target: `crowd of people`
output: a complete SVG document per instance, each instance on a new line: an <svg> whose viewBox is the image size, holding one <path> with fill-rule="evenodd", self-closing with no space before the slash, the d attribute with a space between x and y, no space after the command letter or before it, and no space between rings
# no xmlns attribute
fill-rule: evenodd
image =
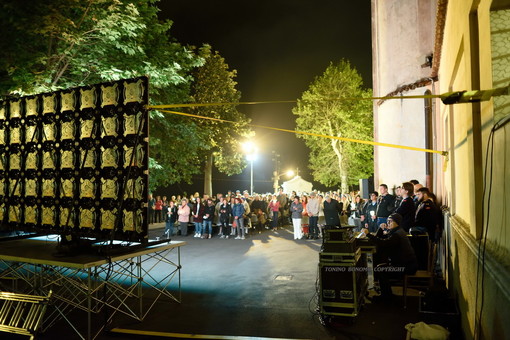
<svg viewBox="0 0 510 340"><path fill-rule="evenodd" d="M169 198L149 195L149 223L158 223L165 222L165 235L169 237L175 234L188 235L188 226L194 227L194 237L213 238L213 226L218 228L216 236L223 238L245 239L249 233L260 233L266 230L277 232L282 226L293 225L294 239L317 239L321 237L323 228L350 225L354 225L359 230L366 228L374 234L382 224L386 224L389 216L393 213L398 213L402 218L401 227L408 233L427 233L432 241L440 235L441 217L440 210L435 201L435 195L415 180L403 183L395 189L394 195L389 193L387 185L381 184L378 191L371 192L368 199L362 199L358 193L341 194L336 192L284 193L281 188L277 194L257 194L251 195L246 191L229 191L226 195L218 194L212 198L207 195L201 196L197 193L188 197L173 196Z"/></svg>
<svg viewBox="0 0 510 340"><path fill-rule="evenodd" d="M433 250L442 233L442 214L436 202L435 195L416 181L403 182L396 190L396 195L389 195L387 185L379 186L380 195L376 192L371 193L370 203L365 205L359 221L363 228L363 232L376 247L376 251L374 255L375 277L379 283L380 295L373 297L373 301L385 301L394 299L390 283L392 279L400 279L405 275L414 275L418 269L418 255L424 255L416 252L408 235L429 235L425 238L426 250L421 249L428 257L432 254L426 266L434 264Z"/></svg>
<svg viewBox="0 0 510 340"><path fill-rule="evenodd" d="M385 300L394 298L390 285L391 279L400 278L405 274L411 275L415 273L418 267L417 256L408 236L417 234L428 235L429 249L439 238L442 233L442 215L437 203L435 195L415 180L402 183L391 195L386 184L379 185L378 190L370 193L368 199L364 199L356 192L345 194L330 192L291 193L289 196L280 189L277 194L251 195L246 191L229 192L225 195L219 194L212 198L207 195L201 196L197 193L189 197L173 196L169 198L149 195L149 223L157 223L166 222L164 236L169 237L175 234L188 235L189 226L193 228L194 237L208 239L213 237L213 227L218 227L215 237L226 238L245 239L249 233L260 233L268 229L278 234L278 228L292 224L294 240L321 238L325 229L349 225L364 233L377 248L373 261L376 271L374 276L379 283L381 295L372 297Z"/></svg>

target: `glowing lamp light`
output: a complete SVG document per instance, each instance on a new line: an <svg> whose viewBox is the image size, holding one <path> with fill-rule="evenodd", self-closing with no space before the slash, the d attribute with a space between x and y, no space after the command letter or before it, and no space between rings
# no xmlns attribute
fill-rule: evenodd
<svg viewBox="0 0 510 340"><path fill-rule="evenodd" d="M243 150L246 155L246 159L250 162L250 193L252 196L254 191L253 188L254 188L253 183L253 163L256 159L256 154L258 150L255 144L251 141L247 141L242 144L242 146Z"/></svg>
<svg viewBox="0 0 510 340"><path fill-rule="evenodd" d="M257 149L254 143L250 141L242 143L242 146L244 153L248 154L252 154L256 152Z"/></svg>

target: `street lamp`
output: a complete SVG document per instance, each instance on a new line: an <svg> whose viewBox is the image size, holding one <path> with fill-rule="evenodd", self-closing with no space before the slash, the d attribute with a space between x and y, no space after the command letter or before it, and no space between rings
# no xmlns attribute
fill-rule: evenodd
<svg viewBox="0 0 510 340"><path fill-rule="evenodd" d="M247 160L250 162L250 193L252 196L254 192L253 177L253 163L256 158L256 153L258 149L254 143L250 141L243 143L243 151L245 152Z"/></svg>
<svg viewBox="0 0 510 340"><path fill-rule="evenodd" d="M279 175L277 171L274 171L273 174L274 183L273 185L275 194L278 190L279 184L278 182L281 176L286 175L289 177L290 177L294 176L294 172L293 170L289 170L285 172L280 174Z"/></svg>

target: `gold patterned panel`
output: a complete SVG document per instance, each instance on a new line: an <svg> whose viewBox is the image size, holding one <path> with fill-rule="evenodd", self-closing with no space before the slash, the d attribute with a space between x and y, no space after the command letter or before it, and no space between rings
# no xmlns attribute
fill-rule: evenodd
<svg viewBox="0 0 510 340"><path fill-rule="evenodd" d="M0 195L4 195L5 184L4 180L0 180ZM0 221L2 220L0 217Z"/></svg>
<svg viewBox="0 0 510 340"><path fill-rule="evenodd" d="M43 196L46 197L54 197L55 195L55 181L50 179L43 179L42 184L42 188Z"/></svg>
<svg viewBox="0 0 510 340"><path fill-rule="evenodd" d="M65 226L74 227L73 221L72 218L72 212L70 208L66 208L62 207L60 209L60 224L61 226Z"/></svg>
<svg viewBox="0 0 510 340"><path fill-rule="evenodd" d="M117 167L118 151L114 148L110 148L106 149L102 148L101 159L101 166L104 167Z"/></svg>
<svg viewBox="0 0 510 340"><path fill-rule="evenodd" d="M19 170L21 169L21 165L20 156L17 154L11 154L10 157L10 169L13 170Z"/></svg>
<svg viewBox="0 0 510 340"><path fill-rule="evenodd" d="M55 139L55 125L53 124L44 124L43 127L43 133L44 131L43 137L44 137L43 139L47 141L54 141Z"/></svg>
<svg viewBox="0 0 510 340"><path fill-rule="evenodd" d="M9 221L12 222L20 222L20 207L18 206L10 206L9 209Z"/></svg>
<svg viewBox="0 0 510 340"><path fill-rule="evenodd" d="M3 155L0 155L0 170L5 170L4 163L4 159L5 159Z"/></svg>
<svg viewBox="0 0 510 340"><path fill-rule="evenodd" d="M0 129L0 145L4 145L5 143L5 131L4 129Z"/></svg>
<svg viewBox="0 0 510 340"><path fill-rule="evenodd" d="M92 198L95 196L94 183L92 180L86 179L81 179L80 182L81 182L80 187L80 197L85 198Z"/></svg>
<svg viewBox="0 0 510 340"><path fill-rule="evenodd" d="M61 196L62 197L73 197L73 181L69 179L66 179L62 181Z"/></svg>
<svg viewBox="0 0 510 340"><path fill-rule="evenodd" d="M101 107L103 107L109 105L118 105L118 95L119 97L118 84L116 83L112 86L106 86L101 85L102 93L102 100Z"/></svg>
<svg viewBox="0 0 510 340"><path fill-rule="evenodd" d="M137 164L138 166L143 164L144 162L145 150L143 146L141 145L140 144L137 148L137 152L136 156L137 160Z"/></svg>
<svg viewBox="0 0 510 340"><path fill-rule="evenodd" d="M28 153L26 159L26 164L25 168L28 169L37 169L37 153Z"/></svg>
<svg viewBox="0 0 510 340"><path fill-rule="evenodd" d="M96 93L95 89L86 90L82 89L80 89L81 97L81 104L80 109L82 110L86 108L95 108Z"/></svg>
<svg viewBox="0 0 510 340"><path fill-rule="evenodd" d="M21 111L20 102L18 101L12 101L10 107L10 118L17 118L21 117Z"/></svg>
<svg viewBox="0 0 510 340"><path fill-rule="evenodd" d="M61 168L74 168L74 154L72 151L68 150L63 150L61 156Z"/></svg>
<svg viewBox="0 0 510 340"><path fill-rule="evenodd" d="M63 140L70 139L74 139L75 127L75 125L73 121L69 122L62 122L61 129L61 135L62 135L61 139Z"/></svg>
<svg viewBox="0 0 510 340"><path fill-rule="evenodd" d="M143 96L145 88L144 85L142 78L136 82L130 83L124 82L124 89L125 103L134 102L142 102L143 100Z"/></svg>
<svg viewBox="0 0 510 340"><path fill-rule="evenodd" d="M82 148L81 153L80 166L91 168L94 168L95 166L95 152L92 150L83 150Z"/></svg>
<svg viewBox="0 0 510 340"><path fill-rule="evenodd" d="M55 167L54 159L53 157L53 153L49 151L45 151L43 154L43 168L46 169L54 169Z"/></svg>
<svg viewBox="0 0 510 340"><path fill-rule="evenodd" d="M37 222L37 214L38 212L36 207L28 206L26 206L25 209L25 223L29 223L36 224Z"/></svg>
<svg viewBox="0 0 510 340"><path fill-rule="evenodd" d="M131 147L124 146L124 151L125 149L124 156L124 167L128 167L131 163L132 166L137 166L141 164L143 164L144 151L143 146L139 146L136 151L138 151L133 159L130 158L132 158L133 148Z"/></svg>
<svg viewBox="0 0 510 340"><path fill-rule="evenodd" d="M117 198L118 194L117 180L107 179L101 179L101 198Z"/></svg>
<svg viewBox="0 0 510 340"><path fill-rule="evenodd" d="M6 106L2 105L0 107L0 119L2 119L2 120L6 119L6 112L5 107Z"/></svg>
<svg viewBox="0 0 510 340"><path fill-rule="evenodd" d="M33 116L37 115L37 98L26 99L26 116Z"/></svg>
<svg viewBox="0 0 510 340"><path fill-rule="evenodd" d="M116 212L117 210L110 211L108 210L101 209L101 229L110 229L108 230L114 229L115 225Z"/></svg>
<svg viewBox="0 0 510 340"><path fill-rule="evenodd" d="M36 126L30 125L25 125L25 141L28 142L37 142L37 136L35 135L37 128Z"/></svg>
<svg viewBox="0 0 510 340"><path fill-rule="evenodd" d="M42 224L54 226L55 224L55 213L53 208L51 207L43 207L42 212Z"/></svg>
<svg viewBox="0 0 510 340"><path fill-rule="evenodd" d="M94 136L92 134L94 125L94 120L83 120L85 121L81 121L80 134L80 138L90 138Z"/></svg>
<svg viewBox="0 0 510 340"><path fill-rule="evenodd" d="M80 227L90 228L94 228L94 215L95 215L93 211L88 209L84 209L80 208Z"/></svg>
<svg viewBox="0 0 510 340"><path fill-rule="evenodd" d="M9 184L9 190L8 192L10 196L21 196L21 187L20 183L18 183L16 184L17 181L11 181Z"/></svg>
<svg viewBox="0 0 510 340"><path fill-rule="evenodd" d="M143 194L143 180L141 179L129 179L127 182L125 191L124 196L125 199L129 198L142 199L144 195Z"/></svg>
<svg viewBox="0 0 510 340"><path fill-rule="evenodd" d="M12 127L10 133L10 143L14 144L17 143L21 143L21 140L20 127Z"/></svg>
<svg viewBox="0 0 510 340"><path fill-rule="evenodd" d="M25 183L25 196L37 196L37 184L36 180L32 179L27 179Z"/></svg>
<svg viewBox="0 0 510 340"><path fill-rule="evenodd" d="M124 115L124 135L135 134L138 132L139 120L139 115Z"/></svg>
<svg viewBox="0 0 510 340"><path fill-rule="evenodd" d="M117 131L118 121L116 117L103 117L102 119L103 127L101 130L101 137L110 136L118 136Z"/></svg>
<svg viewBox="0 0 510 340"><path fill-rule="evenodd" d="M124 231L134 231L137 227L139 223L136 212L123 210L124 219L123 221Z"/></svg>
<svg viewBox="0 0 510 340"><path fill-rule="evenodd" d="M61 110L62 112L67 111L74 111L75 107L75 101L74 90L73 92L67 93L62 93L61 96L61 106L62 106Z"/></svg>
<svg viewBox="0 0 510 340"><path fill-rule="evenodd" d="M50 96L43 96L43 111L42 109L43 114L47 113L51 113L55 112L55 99L56 95L55 93Z"/></svg>
<svg viewBox="0 0 510 340"><path fill-rule="evenodd" d="M0 207L0 221L3 221L4 217L4 214L5 208L4 204L1 204Z"/></svg>
<svg viewBox="0 0 510 340"><path fill-rule="evenodd" d="M124 167L126 168L130 166L130 164L133 152L133 148L132 147L128 147L124 145ZM133 162L135 161L133 158Z"/></svg>

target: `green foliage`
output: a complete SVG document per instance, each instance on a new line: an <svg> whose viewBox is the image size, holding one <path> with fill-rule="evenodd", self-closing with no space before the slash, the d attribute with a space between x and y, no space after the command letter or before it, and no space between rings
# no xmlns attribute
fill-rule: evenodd
<svg viewBox="0 0 510 340"><path fill-rule="evenodd" d="M157 0L54 0L50 1L4 0L0 7L0 96L25 95L84 85L145 75L150 77L151 104L181 103L188 101L191 81L191 70L203 64L204 60L192 51L173 40L170 35L171 21L160 22L157 17ZM151 188L181 181L190 181L193 174L200 173L199 154L203 148L202 139L193 138L201 135L197 125L186 118L167 115L152 111L150 124Z"/></svg>
<svg viewBox="0 0 510 340"><path fill-rule="evenodd" d="M333 100L335 99L359 97L371 97L371 91L364 89L361 77L355 68L351 67L348 61L343 60L336 64L331 63L322 75L314 80L303 94L293 111L296 116L297 130L339 137L351 138L363 140L373 140L372 102L368 100ZM342 141L306 135L299 135L311 150L310 159L310 166L315 180L327 186L341 185L343 191L347 190L348 185L358 183L358 178L366 178L373 173L373 147L369 145Z"/></svg>
<svg viewBox="0 0 510 340"><path fill-rule="evenodd" d="M191 110L194 114L237 122L236 124L226 123L210 120L195 120L205 140L203 144L209 146L204 149L204 157L213 151L215 165L220 171L229 175L240 173L246 165L242 153L239 149L242 142L253 134L248 125L250 121L245 115L238 111L235 105L223 105L219 106L196 107ZM195 103L234 103L240 101L241 93L236 88L237 84L235 80L236 70L229 70L229 66L217 51L213 52L207 45L200 49L200 54L205 60L204 65L196 69L193 74L195 80L192 86L192 98Z"/></svg>

